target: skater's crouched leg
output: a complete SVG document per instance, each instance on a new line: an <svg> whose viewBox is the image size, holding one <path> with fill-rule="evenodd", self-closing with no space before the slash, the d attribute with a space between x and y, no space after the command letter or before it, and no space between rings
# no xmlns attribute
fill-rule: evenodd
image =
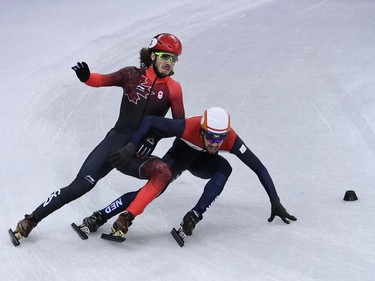
<svg viewBox="0 0 375 281"><path fill-rule="evenodd" d="M74 181L69 185L65 187L51 193L48 197L33 213L34 217L38 223L40 221L52 213L66 204L80 197L89 191L95 186L96 182L91 176L84 176L78 175Z"/></svg>
<svg viewBox="0 0 375 281"><path fill-rule="evenodd" d="M169 167L165 162L158 158L154 158L144 163L144 164L141 168L141 177L150 179L154 188L157 188L160 193L166 186L167 186L170 181L172 177L172 173Z"/></svg>
<svg viewBox="0 0 375 281"><path fill-rule="evenodd" d="M25 218L21 220L17 223L16 230L18 232L24 237L28 237L33 228L43 219L52 213L66 204L80 197L89 191L95 186L96 182L92 177L86 176L86 177L78 175L76 179L72 183L66 187L60 189L51 193L42 204L35 209L29 216L29 214L25 215Z"/></svg>
<svg viewBox="0 0 375 281"><path fill-rule="evenodd" d="M96 179L95 181L92 177L88 175L84 176L82 175L78 175L74 181L69 185L65 187L60 190L60 198L62 205L66 204L82 196L86 193L90 191L96 184Z"/></svg>
<svg viewBox="0 0 375 281"><path fill-rule="evenodd" d="M172 173L167 164L162 161L162 160L157 158L153 158L145 163L142 167L143 176L146 176L150 180L139 191L136 197L128 207L127 210L129 212L135 217L143 212L146 206L150 203L165 189L172 177Z"/></svg>

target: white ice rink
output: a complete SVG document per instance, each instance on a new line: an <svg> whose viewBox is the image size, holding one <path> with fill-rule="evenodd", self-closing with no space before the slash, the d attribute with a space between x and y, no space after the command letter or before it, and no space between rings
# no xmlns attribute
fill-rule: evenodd
<svg viewBox="0 0 375 281"><path fill-rule="evenodd" d="M169 0L117 1L113 0L53 1L0 0L0 71L1 117L0 222L0 280L5 281L151 280L216 281L227 280L292 281L325 280L366 281L375 280L375 99L375 0L193 0L173 1ZM130 229L125 244L116 244L100 239L100 233L109 230L114 218L86 241L80 239L69 226L71 222L79 222L94 211L105 206L124 192L136 190L145 183L113 171L89 193L49 216L15 249L6 231L46 199L51 192L67 185L72 181L89 152L101 141L117 119L122 92L119 88L90 88L81 83L70 68L78 61L86 61L93 72L108 73L129 65L138 66L138 51L160 32L175 33L183 42L183 53L175 69L174 78L182 83L187 116L201 114L206 107L221 106L231 113L233 127L268 168L284 207L299 220L286 226L279 218L268 224L270 205L267 195L254 173L235 157L226 155L234 170L222 194L208 210L185 247L180 248L170 234L171 228L177 226L185 213L193 207L201 194L205 182L186 173L175 182L136 219ZM354 189L360 200L353 202L342 201L347 189ZM169 139L161 141L155 153L161 156L173 141Z"/></svg>

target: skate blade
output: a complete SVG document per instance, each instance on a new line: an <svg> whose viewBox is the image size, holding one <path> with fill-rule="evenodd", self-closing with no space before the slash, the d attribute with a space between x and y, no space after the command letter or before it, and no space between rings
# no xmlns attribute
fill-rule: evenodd
<svg viewBox="0 0 375 281"><path fill-rule="evenodd" d="M80 237L84 240L88 239L89 238L87 234L81 230L81 228L74 223L71 224L72 227Z"/></svg>
<svg viewBox="0 0 375 281"><path fill-rule="evenodd" d="M185 244L185 240L184 240L186 236L184 232L183 233L182 228L179 228L177 231L174 227L171 232L172 235L175 240L179 245L181 247L183 247Z"/></svg>
<svg viewBox="0 0 375 281"><path fill-rule="evenodd" d="M10 236L11 240L11 241L15 247L20 245L20 241L19 241L22 237L22 236L18 231L14 231L11 229L9 229L8 232Z"/></svg>
<svg viewBox="0 0 375 281"><path fill-rule="evenodd" d="M111 231L111 233L109 234L103 233L101 236L101 238L107 240L120 243L124 242L127 239L124 237L124 233L120 230L115 230L112 226Z"/></svg>

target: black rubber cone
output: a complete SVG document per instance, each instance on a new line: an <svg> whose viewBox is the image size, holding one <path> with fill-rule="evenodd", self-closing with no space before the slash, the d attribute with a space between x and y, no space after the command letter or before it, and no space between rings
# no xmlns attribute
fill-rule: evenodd
<svg viewBox="0 0 375 281"><path fill-rule="evenodd" d="M358 198L354 190L347 190L346 192L343 200L346 201L354 201L358 200Z"/></svg>

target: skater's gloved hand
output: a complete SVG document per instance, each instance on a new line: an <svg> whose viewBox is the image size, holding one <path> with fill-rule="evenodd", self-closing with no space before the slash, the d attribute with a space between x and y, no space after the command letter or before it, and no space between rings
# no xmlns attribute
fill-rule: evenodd
<svg viewBox="0 0 375 281"><path fill-rule="evenodd" d="M137 150L137 156L141 158L143 158L151 154L154 150L159 140L166 137L170 137L167 134L154 128L152 128L148 133L146 137L142 140Z"/></svg>
<svg viewBox="0 0 375 281"><path fill-rule="evenodd" d="M121 171L121 169L123 169L127 166L128 162L132 159L135 153L136 149L136 148L132 143L128 143L125 147L122 148L118 151L114 153L110 156L110 162L112 167L116 168Z"/></svg>
<svg viewBox="0 0 375 281"><path fill-rule="evenodd" d="M271 215L269 219L267 220L270 222L272 222L275 217L275 216L279 216L285 223L289 224L290 222L289 220L295 221L298 219L292 215L290 215L282 205L280 202L280 201L279 197L275 198L276 199L271 200Z"/></svg>
<svg viewBox="0 0 375 281"><path fill-rule="evenodd" d="M147 137L139 146L137 152L136 152L139 157L143 158L151 154L155 148L157 143L156 139L152 137Z"/></svg>
<svg viewBox="0 0 375 281"><path fill-rule="evenodd" d="M88 66L86 62L77 62L77 65L73 66L72 68L75 72L77 76L81 82L85 82L89 79L90 75L90 71Z"/></svg>

